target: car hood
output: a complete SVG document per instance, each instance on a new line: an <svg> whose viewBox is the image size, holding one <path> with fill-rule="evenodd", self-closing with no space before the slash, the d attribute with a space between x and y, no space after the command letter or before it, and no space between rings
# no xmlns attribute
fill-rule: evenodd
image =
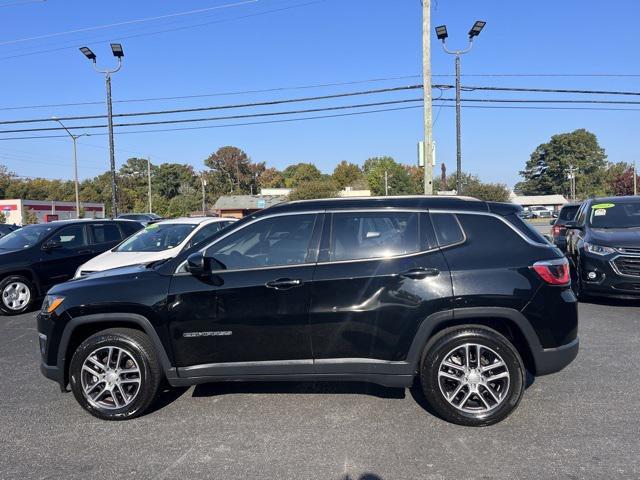
<svg viewBox="0 0 640 480"><path fill-rule="evenodd" d="M640 228L627 228L625 229L591 229L589 237L586 241L599 245L613 247L636 247L640 248Z"/></svg>
<svg viewBox="0 0 640 480"><path fill-rule="evenodd" d="M171 258L177 254L176 249L170 249L159 252L119 252L107 251L93 258L81 266L79 270L84 271L99 272L107 270L126 266L146 264L160 260Z"/></svg>

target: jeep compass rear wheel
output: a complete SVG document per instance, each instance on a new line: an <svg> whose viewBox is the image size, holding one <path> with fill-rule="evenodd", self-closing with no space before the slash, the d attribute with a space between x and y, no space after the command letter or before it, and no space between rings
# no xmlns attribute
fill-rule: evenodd
<svg viewBox="0 0 640 480"><path fill-rule="evenodd" d="M99 418L111 420L118 420L130 418L143 414L155 398L161 378L161 371L152 345L148 337L142 332L131 329L109 329L98 333L85 340L74 353L70 368L70 381L73 392L78 402L93 415Z"/></svg>
<svg viewBox="0 0 640 480"><path fill-rule="evenodd" d="M427 351L422 362L421 379L423 390L430 405L445 419L458 424L470 426L481 426L493 424L505 418L515 409L524 391L524 367L518 352L506 338L495 331L487 328L474 327L452 331L438 338Z"/></svg>

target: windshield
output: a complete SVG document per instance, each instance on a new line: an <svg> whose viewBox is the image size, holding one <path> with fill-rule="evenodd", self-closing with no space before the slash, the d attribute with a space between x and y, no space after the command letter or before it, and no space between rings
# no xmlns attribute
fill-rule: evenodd
<svg viewBox="0 0 640 480"><path fill-rule="evenodd" d="M132 236L117 247L114 251L121 252L158 252L170 249L179 246L197 226L196 224L152 224Z"/></svg>
<svg viewBox="0 0 640 480"><path fill-rule="evenodd" d="M589 223L592 228L601 228L605 229L614 228L631 228L640 227L640 201L624 201L626 202L604 203L594 203L591 207L589 214Z"/></svg>
<svg viewBox="0 0 640 480"><path fill-rule="evenodd" d="M38 224L34 225L28 225L8 234L0 239L0 249L11 250L17 250L31 247L36 244L55 228L51 225L43 224Z"/></svg>

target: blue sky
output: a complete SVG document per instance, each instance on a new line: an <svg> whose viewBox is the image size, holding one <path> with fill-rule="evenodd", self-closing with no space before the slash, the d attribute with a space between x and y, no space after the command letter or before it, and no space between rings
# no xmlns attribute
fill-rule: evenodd
<svg viewBox="0 0 640 480"><path fill-rule="evenodd" d="M0 0L0 120L105 113L104 104L15 110L11 107L104 100L104 82L76 48L84 43L93 49L101 66L113 63L107 40L122 41L126 55L123 69L113 77L114 100L232 92L417 75L421 72L421 9L419 0L262 0L242 4L242 0L176 0L90 2L75 0L51 0L11 5L15 0ZM432 23L448 25L450 47L465 45L467 31L476 19L488 21L485 29L462 63L463 85L599 89L640 91L640 75L637 31L640 3L635 0L604 3L580 0L541 0L534 2L498 0L433 0ZM221 146L234 145L244 149L253 159L281 169L292 163L311 162L327 173L342 159L361 164L370 156L389 155L404 163L416 162L416 142L422 135L421 108L367 115L274 124L151 133L115 135L117 164L123 163L130 155L150 155L153 162L180 161L202 169L204 158ZM554 134L584 127L594 132L612 161L633 161L640 152L637 141L640 111L540 110L463 108L463 169L487 180L513 185L532 150ZM70 139L0 140L0 162L21 175L71 179ZM166 101L115 103L115 113L260 101L420 83L419 77L349 85ZM437 162L444 162L452 173L455 167L454 109L434 107ZM95 136L79 140L80 176L91 177L108 168L107 136ZM255 109L256 113L417 97L420 91ZM217 6L222 7L197 14L26 41L15 41L60 32ZM453 74L453 58L443 53L434 37L432 67L434 75ZM468 92L466 98L579 98L571 95ZM639 76L610 77L486 77L476 74L622 74ZM434 76L434 83L454 83L450 76ZM183 114L174 118L193 118L199 114ZM444 97L453 97L453 91L444 91Z"/></svg>

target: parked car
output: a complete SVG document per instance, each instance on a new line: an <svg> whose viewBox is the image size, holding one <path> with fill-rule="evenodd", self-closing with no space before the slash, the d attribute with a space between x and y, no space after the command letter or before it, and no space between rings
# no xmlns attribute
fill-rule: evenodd
<svg viewBox="0 0 640 480"><path fill-rule="evenodd" d="M212 235L237 220L234 219L216 217L191 217L166 220L151 224L136 233L117 246L93 258L79 267L76 272L74 278L78 278L95 272L124 266L149 263L174 257L185 249L192 247L207 239Z"/></svg>
<svg viewBox="0 0 640 480"><path fill-rule="evenodd" d="M0 238L1 238L10 233L20 228L20 227L16 225L0 224Z"/></svg>
<svg viewBox="0 0 640 480"><path fill-rule="evenodd" d="M533 214L530 211L526 210L522 210L516 214L523 219L529 219L533 218Z"/></svg>
<svg viewBox="0 0 640 480"><path fill-rule="evenodd" d="M560 211L557 219L551 221L552 228L551 231L552 241L562 252L566 251L566 224L574 219L581 204L579 203L568 203L563 206Z"/></svg>
<svg viewBox="0 0 640 480"><path fill-rule="evenodd" d="M216 381L346 380L365 381L396 387L410 387L418 377L428 403L445 419L463 425L488 425L502 420L517 407L525 388L525 370L537 375L557 372L578 355L577 301L570 288L568 259L517 216L520 206L461 198L420 196L322 200L282 203L245 217L201 244L163 263L107 270L50 289L38 318L42 373L62 386L69 384L79 404L96 417L110 420L137 417L149 408L163 380L176 387Z"/></svg>
<svg viewBox="0 0 640 480"><path fill-rule="evenodd" d="M112 247L123 239L142 228L141 224L127 220L114 221L110 220L65 220L41 224L27 225L5 236L0 239L0 313L7 315L19 314L26 311L54 285L72 278L77 267L92 257Z"/></svg>
<svg viewBox="0 0 640 480"><path fill-rule="evenodd" d="M126 214L122 214L118 215L117 219L125 219L132 220L136 221L140 223L144 226L155 223L162 220L163 218L153 213L128 213Z"/></svg>
<svg viewBox="0 0 640 480"><path fill-rule="evenodd" d="M583 203L577 213L575 220L566 223L567 233L567 255L570 259L572 270L574 290L578 296L592 295L625 298L640 298L640 197L629 196L589 199Z"/></svg>
<svg viewBox="0 0 640 480"><path fill-rule="evenodd" d="M533 218L552 218L553 210L543 206L532 206L528 208L528 211L532 214Z"/></svg>

